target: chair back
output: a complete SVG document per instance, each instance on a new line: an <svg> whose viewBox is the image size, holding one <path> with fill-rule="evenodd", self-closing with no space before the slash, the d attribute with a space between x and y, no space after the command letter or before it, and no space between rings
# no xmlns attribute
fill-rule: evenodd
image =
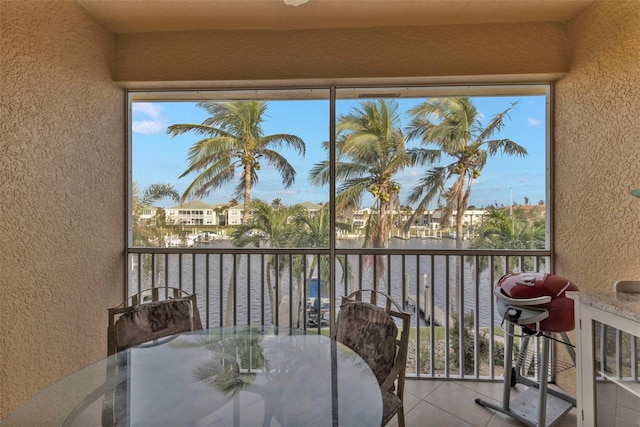
<svg viewBox="0 0 640 427"><path fill-rule="evenodd" d="M396 337L398 333L398 329L393 319L386 313L384 309L362 301L354 301L341 306L337 324L335 339L353 350L365 360L374 373L381 386L389 375L393 367L396 356Z"/></svg>
<svg viewBox="0 0 640 427"><path fill-rule="evenodd" d="M177 288L151 288L134 295L127 300L130 305L124 305L108 309L108 356L130 347L178 333L202 329L202 325L197 304L196 295L187 293Z"/></svg>
<svg viewBox="0 0 640 427"><path fill-rule="evenodd" d="M383 425L387 423L397 414L399 426L404 426L403 397L410 326L410 314L403 311L401 307L388 295L383 292L374 290L359 290L343 298L337 320L333 338L352 349L367 362L377 378L380 385L384 403ZM364 294L369 294L369 301L363 301Z"/></svg>

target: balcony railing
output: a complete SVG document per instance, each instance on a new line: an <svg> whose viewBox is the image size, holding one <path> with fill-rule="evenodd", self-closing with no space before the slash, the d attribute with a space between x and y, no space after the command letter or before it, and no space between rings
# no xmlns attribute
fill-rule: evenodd
<svg viewBox="0 0 640 427"><path fill-rule="evenodd" d="M502 379L503 343L502 316L497 312L493 291L497 279L507 271L548 271L550 263L550 251L462 250L314 249L254 249L223 248L129 248L129 295L151 287L177 287L197 295L204 327L247 324L272 324L308 329L328 334L339 309L340 297L358 289L376 289L385 291L412 313L412 329L407 368L407 376L439 378ZM323 318L318 319L307 298L328 297L328 307ZM310 295L309 286L312 278L327 287L318 295ZM523 367L535 375L537 356L535 350Z"/></svg>

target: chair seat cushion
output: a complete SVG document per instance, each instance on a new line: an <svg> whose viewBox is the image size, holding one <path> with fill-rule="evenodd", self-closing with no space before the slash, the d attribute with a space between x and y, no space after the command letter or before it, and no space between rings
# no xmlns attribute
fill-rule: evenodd
<svg viewBox="0 0 640 427"><path fill-rule="evenodd" d="M375 375L380 385L385 381L393 368L396 352L397 327L392 319L383 308L365 302L357 301L341 305L336 330L336 340L349 347L365 360Z"/></svg>
<svg viewBox="0 0 640 427"><path fill-rule="evenodd" d="M121 316L115 323L115 331L117 351L121 351L132 346L156 339L179 333L193 330L192 309L190 300L185 299L173 299L143 304L132 309Z"/></svg>
<svg viewBox="0 0 640 427"><path fill-rule="evenodd" d="M403 404L400 398L393 392L388 391L383 394L383 419L382 426L388 423L398 411L402 409Z"/></svg>

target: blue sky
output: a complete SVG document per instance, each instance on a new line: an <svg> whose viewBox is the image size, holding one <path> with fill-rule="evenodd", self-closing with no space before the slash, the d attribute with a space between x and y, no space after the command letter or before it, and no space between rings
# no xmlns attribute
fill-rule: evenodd
<svg viewBox="0 0 640 427"><path fill-rule="evenodd" d="M489 158L481 176L474 182L470 204L478 207L494 204L524 203L525 196L532 204L545 199L545 108L546 98L541 95L508 97L475 97L471 99L482 114L485 123L518 100L516 108L512 111L504 129L495 137L511 139L525 147L529 154L524 158L496 156ZM171 138L165 131L170 124L201 123L208 116L204 110L196 107L194 102L133 102L132 107L132 167L133 179L141 189L155 183L171 183L181 193L191 181L191 176L178 179L187 167L186 156L191 145L199 139L198 135L186 134ZM305 140L307 151L304 160L293 152L283 152L297 171L295 184L284 190L278 173L267 165L263 165L259 173L259 181L252 191L252 197L270 202L278 197L285 205L308 201L319 203L329 201L328 188L312 186L308 181L308 172L315 163L328 156L321 147L322 141L329 140L329 103L325 100L301 100L297 101L269 101L263 128L264 134L281 133L295 134ZM405 204L405 198L425 171L423 167L406 170L394 178L402 185L401 202ZM233 184L216 191L203 200L213 204L226 202L233 198ZM349 112L359 101L343 100L336 103L337 116ZM399 110L403 112L425 99L399 99ZM408 124L409 118L403 114L401 120L402 127ZM170 200L157 203L165 207L174 205ZM408 141L408 147L418 146L418 141ZM367 207L371 201L365 200L362 207Z"/></svg>

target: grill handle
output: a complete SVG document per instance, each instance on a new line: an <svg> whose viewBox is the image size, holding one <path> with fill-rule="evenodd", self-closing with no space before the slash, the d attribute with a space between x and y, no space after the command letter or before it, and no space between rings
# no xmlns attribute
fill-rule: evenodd
<svg viewBox="0 0 640 427"><path fill-rule="evenodd" d="M543 296L531 298L521 299L517 299L511 298L507 296L502 293L501 288L497 287L494 291L494 294L498 299L503 301L508 304L524 306L533 305L547 304L551 302L552 298L551 296Z"/></svg>
<svg viewBox="0 0 640 427"><path fill-rule="evenodd" d="M498 300L498 311L503 317L503 319L515 324L521 325L536 324L536 330L540 330L539 323L549 317L549 311L545 309L533 308L527 308L523 306L515 306L506 304L502 301Z"/></svg>

